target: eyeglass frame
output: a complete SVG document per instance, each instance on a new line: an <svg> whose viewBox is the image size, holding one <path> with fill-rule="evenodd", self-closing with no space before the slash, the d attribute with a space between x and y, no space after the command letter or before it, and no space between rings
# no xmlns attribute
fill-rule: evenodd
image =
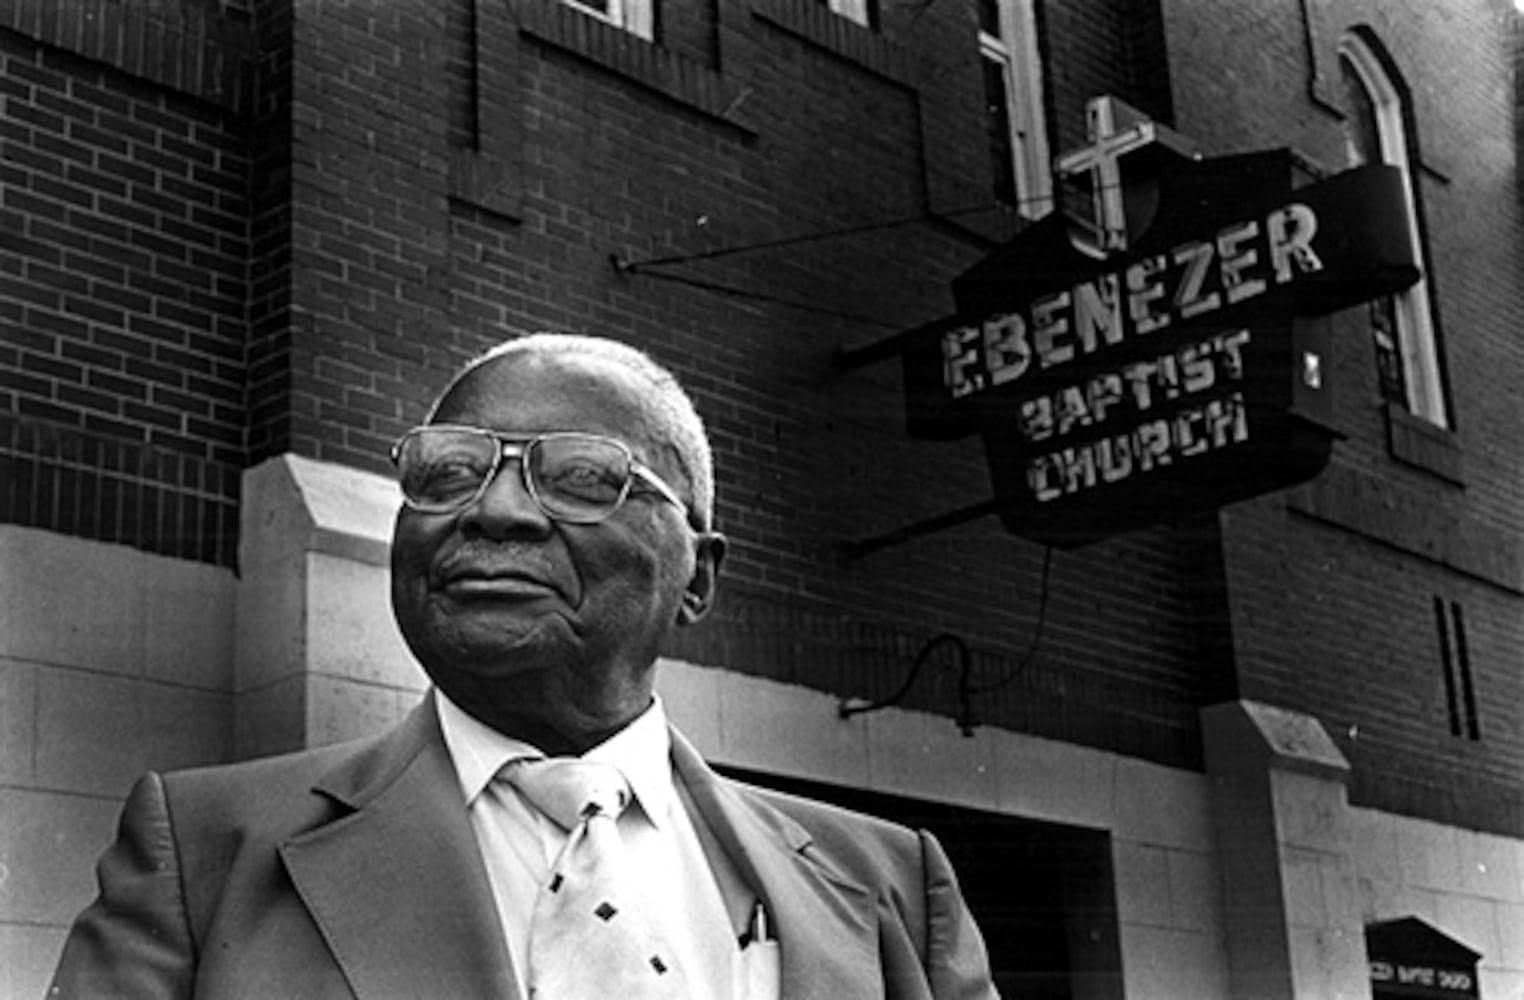
<svg viewBox="0 0 1524 1000"><path fill-rule="evenodd" d="M409 429L391 446L390 457L401 478L400 456L405 443L414 436L435 430L456 431L493 439L497 446L492 461L475 490L463 500L444 507L422 504L402 493L403 504L410 509L423 514L451 514L460 512L480 501L502 471L504 459L518 459L520 482L538 510L547 518L558 523L589 525L602 523L622 508L631 494L635 479L639 478L660 498L672 504L687 519L690 514L689 507L653 469L635 457L633 450L623 441L606 435L577 431L557 431L538 434L511 434L477 426L452 424L424 424ZM593 519L568 518L551 511L540 496L525 458L535 446L546 440L557 438L589 439L613 445L626 456L629 472L617 498L606 513Z"/></svg>

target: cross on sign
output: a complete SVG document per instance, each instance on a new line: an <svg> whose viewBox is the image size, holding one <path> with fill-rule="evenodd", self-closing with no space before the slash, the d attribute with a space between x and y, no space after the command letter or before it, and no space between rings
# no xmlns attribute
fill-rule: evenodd
<svg viewBox="0 0 1524 1000"><path fill-rule="evenodd" d="M1113 97L1106 95L1089 100L1086 107L1087 135L1091 145L1065 155L1057 161L1057 170L1066 176L1090 172L1095 221L1101 233L1101 250L1111 252L1127 249L1128 237L1120 161L1122 156L1154 144L1160 144L1178 153L1193 157L1200 157L1193 143L1168 128L1150 120L1140 111Z"/></svg>

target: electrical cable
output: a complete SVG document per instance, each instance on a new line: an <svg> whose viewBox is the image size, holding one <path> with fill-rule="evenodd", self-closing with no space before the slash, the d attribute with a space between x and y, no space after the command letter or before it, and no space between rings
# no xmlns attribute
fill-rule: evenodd
<svg viewBox="0 0 1524 1000"><path fill-rule="evenodd" d="M998 690L1012 683L1030 664L1040 646L1045 631L1050 593L1052 559L1054 550L1054 546L1048 545L1045 549L1040 578L1037 617L1033 632L1027 649L1013 667L1001 678L987 685L975 686L970 689L970 694L983 694Z"/></svg>

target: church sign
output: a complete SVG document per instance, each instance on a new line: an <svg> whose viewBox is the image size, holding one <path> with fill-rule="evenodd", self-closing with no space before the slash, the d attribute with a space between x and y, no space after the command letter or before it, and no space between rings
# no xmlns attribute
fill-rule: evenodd
<svg viewBox="0 0 1524 1000"><path fill-rule="evenodd" d="M1155 179L1153 220L1140 239L1108 234L1106 255L1077 246L1070 223L1057 214L1033 226L954 282L957 315L910 334L903 353L911 434L941 441L978 433L984 441L999 513L1008 530L1053 545L1073 545L1304 481L1321 471L1331 452L1326 326L1313 318L1401 289L1418 279L1401 175L1393 168L1370 165L1294 191L1289 151L1174 162Z"/></svg>

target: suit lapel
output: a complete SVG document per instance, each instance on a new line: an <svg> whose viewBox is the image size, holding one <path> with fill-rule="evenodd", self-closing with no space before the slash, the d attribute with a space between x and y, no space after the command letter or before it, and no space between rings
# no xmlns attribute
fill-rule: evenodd
<svg viewBox="0 0 1524 1000"><path fill-rule="evenodd" d="M810 835L785 815L738 790L715 774L676 730L672 732L674 765L695 806L742 875L762 898L771 918L781 947L782 993L784 998L829 997L838 1000L866 1000L883 997L875 903L872 892L829 866L812 847Z"/></svg>
<svg viewBox="0 0 1524 1000"><path fill-rule="evenodd" d="M358 998L438 996L516 998L517 990L485 869L430 698L417 708L396 733L326 777L317 790L356 810L331 824L288 841L280 852L292 879Z"/></svg>

